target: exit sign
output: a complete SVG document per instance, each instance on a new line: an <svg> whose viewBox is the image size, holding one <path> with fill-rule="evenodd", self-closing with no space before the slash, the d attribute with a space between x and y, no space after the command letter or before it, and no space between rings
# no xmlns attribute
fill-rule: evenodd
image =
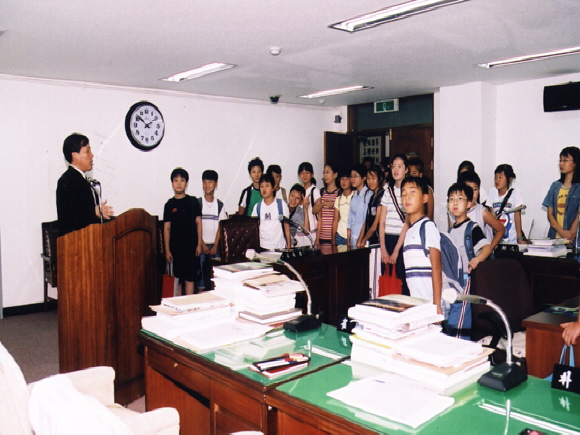
<svg viewBox="0 0 580 435"><path fill-rule="evenodd" d="M387 100L376 102L374 104L374 113L379 113L392 112L399 111L399 100L397 99L389 99L391 100Z"/></svg>

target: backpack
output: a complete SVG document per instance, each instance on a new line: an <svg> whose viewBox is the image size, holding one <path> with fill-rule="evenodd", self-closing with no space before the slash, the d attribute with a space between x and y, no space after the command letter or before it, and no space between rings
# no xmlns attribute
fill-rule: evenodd
<svg viewBox="0 0 580 435"><path fill-rule="evenodd" d="M440 232L440 239L441 265L443 284L442 289L451 288L461 294L466 286L465 277L466 265L463 265L462 258L458 249L447 233ZM467 253L469 261L475 256L473 244L472 233L475 223L470 220L467 224L465 232L464 243ZM421 244L425 252L425 256L430 253L426 247L425 224L430 220L426 220L421 224L420 231Z"/></svg>
<svg viewBox="0 0 580 435"><path fill-rule="evenodd" d="M219 220L219 217L223 208L223 202L218 199L217 198L218 206L218 213L217 215ZM203 204L202 197L198 197L198 201L202 212L203 214Z"/></svg>

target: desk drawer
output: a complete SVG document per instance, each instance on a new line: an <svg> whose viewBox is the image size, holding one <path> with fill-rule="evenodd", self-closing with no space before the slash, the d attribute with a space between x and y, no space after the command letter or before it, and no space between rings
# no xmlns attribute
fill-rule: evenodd
<svg viewBox="0 0 580 435"><path fill-rule="evenodd" d="M213 399L219 410L222 415L232 414L256 426L253 430L265 430L262 426L262 402L251 397L252 391L248 390L247 394L242 393L229 386L227 386L219 382L213 382Z"/></svg>
<svg viewBox="0 0 580 435"><path fill-rule="evenodd" d="M182 384L188 388L198 393L207 398L210 398L211 388L211 381L207 376L191 367L176 361L174 359L156 352L149 350L148 355L148 365L155 370L165 375L174 381Z"/></svg>

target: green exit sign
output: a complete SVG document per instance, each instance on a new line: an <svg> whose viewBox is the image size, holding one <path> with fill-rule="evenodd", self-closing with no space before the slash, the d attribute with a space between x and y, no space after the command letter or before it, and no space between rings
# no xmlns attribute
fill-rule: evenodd
<svg viewBox="0 0 580 435"><path fill-rule="evenodd" d="M376 102L374 104L374 113L379 113L392 112L399 111L399 100L397 99L389 99L391 100L387 100Z"/></svg>

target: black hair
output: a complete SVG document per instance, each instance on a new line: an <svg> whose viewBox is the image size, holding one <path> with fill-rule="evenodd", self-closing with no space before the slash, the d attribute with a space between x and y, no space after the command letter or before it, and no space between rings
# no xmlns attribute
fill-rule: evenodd
<svg viewBox="0 0 580 435"><path fill-rule="evenodd" d="M407 155L400 153L401 154L396 154L391 160L391 164L397 159L401 159L403 162L406 169L409 165ZM392 187L394 186L395 182L394 178L392 176L392 172L393 171L389 170L389 174L387 180L388 184Z"/></svg>
<svg viewBox="0 0 580 435"><path fill-rule="evenodd" d="M173 183L175 177L180 176L186 180L187 183L189 180L189 176L188 172L184 169L180 167L176 168L171 172L171 176L170 179Z"/></svg>
<svg viewBox="0 0 580 435"><path fill-rule="evenodd" d="M248 163L248 173L250 173L252 168L256 166L260 167L261 171L264 172L264 165L262 161L259 157L257 157L253 159Z"/></svg>
<svg viewBox="0 0 580 435"><path fill-rule="evenodd" d="M63 153L65 158L68 163L72 163L72 153L74 152L79 153L81 149L89 144L89 139L85 136L81 134L77 133L73 133L67 137L64 141L63 146Z"/></svg>
<svg viewBox="0 0 580 435"><path fill-rule="evenodd" d="M463 161L462 161L458 167L458 171L457 172L458 176L462 171L463 169L467 169L469 171L475 172L475 168L473 163L471 161L465 160Z"/></svg>
<svg viewBox="0 0 580 435"><path fill-rule="evenodd" d="M367 168L361 163L357 163L359 164L354 164L351 169L351 173L353 171L358 173L361 177L361 178L365 178L367 174Z"/></svg>
<svg viewBox="0 0 580 435"><path fill-rule="evenodd" d="M272 164L271 166L270 164L265 172L271 175L274 173L278 174L282 174L282 170L280 166L276 164Z"/></svg>
<svg viewBox="0 0 580 435"><path fill-rule="evenodd" d="M262 174L261 178L260 176L259 184L261 184L263 182L268 182L273 187L276 185L272 176L266 173L267 174Z"/></svg>
<svg viewBox="0 0 580 435"><path fill-rule="evenodd" d="M370 156L365 156L367 157L364 157L361 163L370 162L372 164L376 163L375 162L374 158Z"/></svg>
<svg viewBox="0 0 580 435"><path fill-rule="evenodd" d="M449 198L452 193L460 193L465 194L465 195L470 202L474 200L473 199L474 193L472 188L466 184L462 183L455 183L449 187L447 194L447 198Z"/></svg>
<svg viewBox="0 0 580 435"><path fill-rule="evenodd" d="M291 187L290 192L295 191L299 192L303 196L307 195L306 194L306 192L303 186L297 183L298 184L295 184Z"/></svg>
<svg viewBox="0 0 580 435"><path fill-rule="evenodd" d="M408 159L407 163L407 167L412 166L416 166L421 174L424 172L424 164L422 160L422 159L417 156L413 156Z"/></svg>
<svg viewBox="0 0 580 435"><path fill-rule="evenodd" d="M422 194L428 194L429 192L429 186L425 179L421 177L417 177L409 176L402 180L401 186L401 190L408 184L414 184L419 188L421 189Z"/></svg>
<svg viewBox="0 0 580 435"><path fill-rule="evenodd" d="M503 172L505 176L508 180L508 188L509 188L512 182L516 177L516 175L513 170L512 166L508 164L502 164L498 165L494 172L494 174L498 174Z"/></svg>
<svg viewBox="0 0 580 435"><path fill-rule="evenodd" d="M305 171L309 172L313 175L314 171L312 164L309 162L302 162L299 166L297 171L298 175L302 172ZM316 179L313 177L311 177L311 181L310 179L311 184L316 185Z"/></svg>
<svg viewBox="0 0 580 435"><path fill-rule="evenodd" d="M218 173L214 170L205 170L202 174L202 180L209 180L217 182L218 180Z"/></svg>
<svg viewBox="0 0 580 435"><path fill-rule="evenodd" d="M368 169L367 174L367 179L368 177L368 173L372 172L375 173L378 179L378 187L379 191L383 187L385 179L385 175L383 170L382 169L379 165L374 164Z"/></svg>
<svg viewBox="0 0 580 435"><path fill-rule="evenodd" d="M469 170L468 170L459 174L457 181L457 183L467 183L467 182L476 184L479 188L481 186L481 182L480 178L476 172Z"/></svg>
<svg viewBox="0 0 580 435"><path fill-rule="evenodd" d="M347 169L349 168L341 167L338 172L338 179L346 177L346 178L350 178L350 171Z"/></svg>
<svg viewBox="0 0 580 435"><path fill-rule="evenodd" d="M339 186L336 187L341 187L337 184L339 184L339 180L338 176L339 171L338 170L338 165L337 167L336 163L326 163L325 165L325 169L327 165L331 170L332 172L337 174L337 176L335 180L335 184ZM326 184L323 180L324 186L326 189Z"/></svg>
<svg viewBox="0 0 580 435"><path fill-rule="evenodd" d="M563 149L560 153L559 157L572 157L574 162L576 165L573 176L572 183L580 183L580 149L574 146L570 146ZM565 175L561 173L560 182L565 183Z"/></svg>

